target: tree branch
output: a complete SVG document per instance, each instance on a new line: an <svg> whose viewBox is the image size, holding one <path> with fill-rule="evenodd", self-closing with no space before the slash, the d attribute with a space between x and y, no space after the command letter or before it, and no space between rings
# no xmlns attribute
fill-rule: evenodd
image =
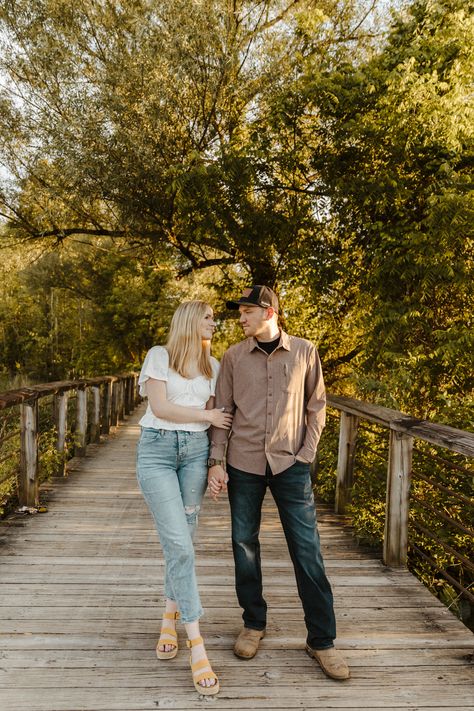
<svg viewBox="0 0 474 711"><path fill-rule="evenodd" d="M221 257L223 258L206 259L196 263L191 267L185 269L179 270L177 275L177 279L183 278L191 273L196 270L203 269L213 266L218 266L226 264L235 264L235 257Z"/></svg>

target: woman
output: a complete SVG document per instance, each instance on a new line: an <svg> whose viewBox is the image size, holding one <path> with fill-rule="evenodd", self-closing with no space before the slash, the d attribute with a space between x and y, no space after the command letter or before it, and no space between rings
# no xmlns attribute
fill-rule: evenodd
<svg viewBox="0 0 474 711"><path fill-rule="evenodd" d="M219 682L209 663L199 629L199 621L202 611L195 574L193 540L202 499L207 484L208 430L210 425L225 429L231 428L232 416L213 407L215 387L219 366L217 361L210 356L210 344L215 328L211 306L202 301L196 300L180 304L173 317L166 346L155 346L147 354L139 377L140 394L148 397L148 409L140 422L142 430L137 453L137 476L140 487L153 516L165 558L165 608L160 636L156 649L158 659L173 659L179 650L175 628L176 620L181 616L186 628L194 686L199 693L210 695L219 692Z"/></svg>

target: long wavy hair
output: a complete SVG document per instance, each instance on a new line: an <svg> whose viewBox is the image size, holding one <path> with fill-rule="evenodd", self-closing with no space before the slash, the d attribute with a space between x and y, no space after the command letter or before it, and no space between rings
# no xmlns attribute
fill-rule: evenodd
<svg viewBox="0 0 474 711"><path fill-rule="evenodd" d="M210 355L210 342L202 339L200 332L201 322L204 317L209 306L205 301L194 300L187 302L183 302L176 310L172 318L167 340L166 347L169 354L169 366L183 377L188 377L194 369L190 365L197 364L198 372L210 379L213 375Z"/></svg>

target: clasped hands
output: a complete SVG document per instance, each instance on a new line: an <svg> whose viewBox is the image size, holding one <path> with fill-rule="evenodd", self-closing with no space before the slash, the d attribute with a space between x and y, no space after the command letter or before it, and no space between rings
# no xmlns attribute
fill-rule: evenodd
<svg viewBox="0 0 474 711"><path fill-rule="evenodd" d="M208 485L211 498L216 501L221 491L227 491L228 474L221 465L214 465L208 469Z"/></svg>

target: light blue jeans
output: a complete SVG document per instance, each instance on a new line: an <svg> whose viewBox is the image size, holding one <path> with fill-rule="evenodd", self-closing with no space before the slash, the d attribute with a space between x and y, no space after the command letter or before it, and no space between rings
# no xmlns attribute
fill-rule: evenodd
<svg viewBox="0 0 474 711"><path fill-rule="evenodd" d="M191 432L176 430L160 430L144 427L141 433L137 451L137 479L147 504L153 516L165 559L165 596L176 602L184 623L197 621L203 613L198 590L195 568L193 541L202 500L207 484L207 461L209 444L207 432Z"/></svg>

